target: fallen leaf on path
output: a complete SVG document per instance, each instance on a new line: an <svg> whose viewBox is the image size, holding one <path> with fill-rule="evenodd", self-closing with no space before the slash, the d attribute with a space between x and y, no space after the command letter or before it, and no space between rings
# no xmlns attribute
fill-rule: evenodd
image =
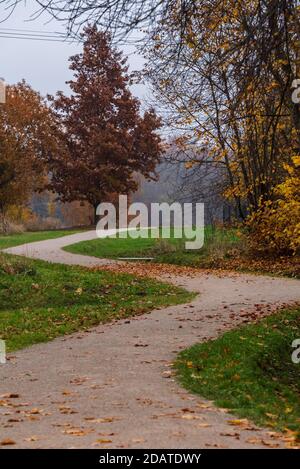
<svg viewBox="0 0 300 469"><path fill-rule="evenodd" d="M33 408L29 410L27 410L25 412L25 414L33 415L42 414L43 410L44 409Z"/></svg>
<svg viewBox="0 0 300 469"><path fill-rule="evenodd" d="M75 428L71 428L63 431L64 434L75 436L85 436L94 431L95 430L87 429L81 429Z"/></svg>
<svg viewBox="0 0 300 469"><path fill-rule="evenodd" d="M198 407L202 409L213 409L213 407L211 405L202 403L198 403L197 406Z"/></svg>
<svg viewBox="0 0 300 469"><path fill-rule="evenodd" d="M39 420L39 417L38 417L34 415L26 415L27 418L32 421L36 421Z"/></svg>
<svg viewBox="0 0 300 469"><path fill-rule="evenodd" d="M275 448L279 447L279 443L275 443L274 441L262 440L262 444L265 446L272 447L270 448Z"/></svg>
<svg viewBox="0 0 300 469"><path fill-rule="evenodd" d="M0 443L1 446L14 445L17 443L13 440L9 438L5 438L7 439L3 439Z"/></svg>
<svg viewBox="0 0 300 469"><path fill-rule="evenodd" d="M110 423L120 419L116 417L109 417L99 418L87 417L84 419L92 423Z"/></svg>
<svg viewBox="0 0 300 469"><path fill-rule="evenodd" d="M242 426L249 425L249 421L246 419L231 419L233 420L228 420L228 422L230 425L237 426Z"/></svg>
<svg viewBox="0 0 300 469"><path fill-rule="evenodd" d="M78 412L74 410L69 407L64 406L60 406L62 407L59 407L59 410L61 414L73 414L78 413Z"/></svg>
<svg viewBox="0 0 300 469"><path fill-rule="evenodd" d="M224 445L215 443L216 444L212 444L206 443L205 446L208 447L213 447L222 449L223 447L223 449L228 448Z"/></svg>
<svg viewBox="0 0 300 469"><path fill-rule="evenodd" d="M201 417L193 414L185 414L181 416L182 419L189 420L194 420L201 419Z"/></svg>
<svg viewBox="0 0 300 469"><path fill-rule="evenodd" d="M0 406L2 406L6 407L12 405L10 403L4 400L0 400Z"/></svg>
<svg viewBox="0 0 300 469"><path fill-rule="evenodd" d="M247 443L254 444L259 444L261 443L261 439L256 437L252 437L254 438L250 438L246 440Z"/></svg>
<svg viewBox="0 0 300 469"><path fill-rule="evenodd" d="M32 437L25 438L24 441L31 442L38 441L38 438L35 436L30 436Z"/></svg>
<svg viewBox="0 0 300 469"><path fill-rule="evenodd" d="M240 436L240 434L236 432L221 432L220 435L223 436L232 437L239 438Z"/></svg>
<svg viewBox="0 0 300 469"><path fill-rule="evenodd" d="M95 443L94 443L95 445L100 444L112 443L112 440L110 439L97 439Z"/></svg>

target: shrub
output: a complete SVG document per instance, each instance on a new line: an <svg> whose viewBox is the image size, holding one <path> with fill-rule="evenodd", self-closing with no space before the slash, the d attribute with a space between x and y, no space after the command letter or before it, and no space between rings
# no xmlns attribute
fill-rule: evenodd
<svg viewBox="0 0 300 469"><path fill-rule="evenodd" d="M274 189L275 200L262 203L258 211L249 217L247 224L249 228L249 241L251 246L255 251L268 254L284 255L289 254L297 254L300 250L300 156L292 158L292 164L284 166L288 175L285 181Z"/></svg>
<svg viewBox="0 0 300 469"><path fill-rule="evenodd" d="M41 231L45 230L58 229L62 227L62 225L61 221L57 218L53 217L41 218L36 217L36 219L32 220L25 225L27 230L30 231Z"/></svg>

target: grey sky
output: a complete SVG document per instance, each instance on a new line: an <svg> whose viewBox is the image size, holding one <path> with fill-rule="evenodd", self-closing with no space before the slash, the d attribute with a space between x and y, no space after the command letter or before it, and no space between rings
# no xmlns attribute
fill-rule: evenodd
<svg viewBox="0 0 300 469"><path fill-rule="evenodd" d="M68 88L65 81L70 79L72 75L68 67L68 57L80 51L82 47L76 44L70 44L57 42L49 42L7 38L0 37L0 77L4 77L7 83L15 83L24 78L33 88L39 91L44 95L48 93L55 94L58 89L68 93ZM28 21L31 15L34 11L33 2L28 2L26 8L22 3L15 11L11 17L4 22L0 24L0 30L7 28L34 30L49 32L62 32L64 28L62 24L53 20L49 21L49 17L45 14L41 17L32 21ZM143 62L143 58L136 53L134 46L122 46L125 55L129 55L129 63L131 71L141 69ZM142 100L146 97L147 93L146 87L142 85L136 85L132 87L132 92ZM0 17L1 21L7 15L2 4L0 6Z"/></svg>

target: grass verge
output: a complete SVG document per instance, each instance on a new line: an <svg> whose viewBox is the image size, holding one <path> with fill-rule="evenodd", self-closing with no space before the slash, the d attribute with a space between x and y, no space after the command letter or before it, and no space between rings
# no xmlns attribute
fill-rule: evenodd
<svg viewBox="0 0 300 469"><path fill-rule="evenodd" d="M90 271L84 268L52 264L46 262L29 260L18 257L1 254L0 259L0 338L5 340L9 351L19 349L40 342L48 341L58 336L89 328L98 324L147 312L155 308L189 301L195 296L183 289L153 280L142 278L137 278L128 274L119 274L103 271Z"/></svg>
<svg viewBox="0 0 300 469"><path fill-rule="evenodd" d="M204 269L229 270L300 278L300 266L299 257L295 256L273 259L254 256L247 252L244 239L237 230L232 228L206 226L205 231L205 240L203 248L195 250L185 250L185 239L175 238L173 232L170 239L138 238L134 239L130 238L124 239L110 237L81 242L64 248L68 252L104 258L136 257L134 258L152 257L154 263L176 265Z"/></svg>
<svg viewBox="0 0 300 469"><path fill-rule="evenodd" d="M48 239L52 239L74 234L79 232L81 230L53 230L49 231L27 232L11 235L0 235L0 250L3 249L33 242L40 241Z"/></svg>
<svg viewBox="0 0 300 469"><path fill-rule="evenodd" d="M129 237L124 239L119 236L80 242L63 248L69 252L93 256L103 258L138 257L153 257L154 262L197 267L201 267L205 259L212 254L216 257L226 250L233 249L241 242L234 229L213 228L209 226L205 228L205 242L203 248L195 250L185 250L185 244L186 238L176 238L175 233L179 234L179 230L171 230L170 239L162 238L162 230L152 230L159 235L159 238L153 238L149 237L145 238L140 237L134 238ZM147 229L141 231L147 234Z"/></svg>
<svg viewBox="0 0 300 469"><path fill-rule="evenodd" d="M295 433L297 438L300 439L300 364L293 363L291 357L293 351L292 342L300 337L300 308L283 311L264 319L258 323L245 326L226 333L219 338L202 344L198 344L180 353L175 364L178 378L185 388L208 399L213 400L217 406L229 409L233 413L243 418L248 418L257 424L271 427L275 430L283 431L287 429Z"/></svg>

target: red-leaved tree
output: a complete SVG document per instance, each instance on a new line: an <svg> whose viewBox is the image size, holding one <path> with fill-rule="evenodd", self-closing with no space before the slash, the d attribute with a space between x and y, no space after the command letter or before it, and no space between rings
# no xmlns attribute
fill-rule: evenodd
<svg viewBox="0 0 300 469"><path fill-rule="evenodd" d="M162 154L161 139L156 132L160 125L160 120L152 108L140 116L140 101L132 95L129 89L130 79L126 62L121 53L111 46L109 35L98 31L96 27L88 26L82 34L84 42L83 52L70 58L70 69L74 71L74 79L68 82L72 92L69 97L60 92L55 99L51 97L54 110L62 130L62 142L57 153L51 155L51 161L52 187L60 196L63 201L86 200L95 208L100 202L108 199L111 193L127 194L138 189L134 173L139 172L149 179L154 177L155 168Z"/></svg>

